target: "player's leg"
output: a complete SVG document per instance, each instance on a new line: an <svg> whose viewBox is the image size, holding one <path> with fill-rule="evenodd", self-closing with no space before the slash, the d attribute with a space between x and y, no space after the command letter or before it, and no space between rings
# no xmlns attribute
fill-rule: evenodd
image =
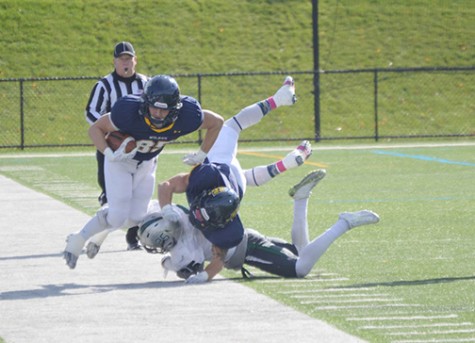
<svg viewBox="0 0 475 343"><path fill-rule="evenodd" d="M77 261L86 241L100 232L110 229L116 229L122 227L127 218L128 211L132 197L132 180L133 182L132 172L135 167L124 163L110 162L106 161L105 166L106 186L108 190L108 207L102 207L85 225L81 230L68 235L66 247L63 254L66 263L71 269L75 268Z"/></svg>
<svg viewBox="0 0 475 343"><path fill-rule="evenodd" d="M284 81L283 85L281 87L273 96L249 106L245 108L233 117L226 121L227 125L239 132L248 128L256 124L266 115L272 110L282 106L290 106L294 104L296 100L295 91L295 84L293 79L291 76L287 76Z"/></svg>
<svg viewBox="0 0 475 343"><path fill-rule="evenodd" d="M311 145L309 141L302 141L298 147L288 154L283 159L269 165L263 166L258 166L244 171L246 182L249 186L259 186L265 184L276 176L290 169L303 165L305 161L312 153Z"/></svg>
<svg viewBox="0 0 475 343"><path fill-rule="evenodd" d="M338 221L332 226L302 249L296 264L296 273L298 277L303 277L308 274L319 259L327 250L334 241L341 236L354 227L372 224L379 222L379 217L376 213L366 210L355 212L345 212L340 215Z"/></svg>
<svg viewBox="0 0 475 343"><path fill-rule="evenodd" d="M295 253L295 247L292 247L280 240L271 239L252 229L246 229L248 242L244 263L269 273L283 277L290 278L296 277L296 262L298 261L298 257Z"/></svg>
<svg viewBox="0 0 475 343"><path fill-rule="evenodd" d="M143 219L147 214L154 191L156 170L157 164L157 159L143 162L138 168L134 176L133 191L133 196L129 214L129 228L126 235L127 250L140 250L141 248L137 235L139 227L138 226Z"/></svg>
<svg viewBox="0 0 475 343"><path fill-rule="evenodd" d="M300 253L304 247L308 246L309 240L308 230L307 211L308 199L312 193L313 188L326 176L326 171L323 169L319 169L313 171L308 174L297 184L290 188L289 195L293 198L294 202L293 220L291 232L292 242L297 248Z"/></svg>
<svg viewBox="0 0 475 343"><path fill-rule="evenodd" d="M106 187L105 185L104 166L104 160L105 158L102 152L98 151L96 151L97 171L97 177L98 183L101 189L101 193L98 198L98 200L101 207L107 203Z"/></svg>

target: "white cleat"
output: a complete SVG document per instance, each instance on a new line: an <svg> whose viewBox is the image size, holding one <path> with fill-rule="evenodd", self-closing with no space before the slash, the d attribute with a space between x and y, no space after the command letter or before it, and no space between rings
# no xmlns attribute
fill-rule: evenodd
<svg viewBox="0 0 475 343"><path fill-rule="evenodd" d="M99 253L101 246L93 242L89 242L86 247L86 253L88 258L91 259L92 259Z"/></svg>
<svg viewBox="0 0 475 343"><path fill-rule="evenodd" d="M78 258L81 253L85 243L85 241L79 233L73 233L68 236L66 240L67 244L65 249L63 253L63 257L66 261L66 263L70 269L74 269L76 266Z"/></svg>
<svg viewBox="0 0 475 343"><path fill-rule="evenodd" d="M295 200L297 200L309 198L312 193L312 189L324 178L326 174L326 170L320 169L311 172L304 177L299 183L290 188L289 195Z"/></svg>
<svg viewBox="0 0 475 343"><path fill-rule="evenodd" d="M287 155L282 161L286 169L288 169L300 166L307 160L312 153L312 147L310 141L305 140L300 143L300 145Z"/></svg>
<svg viewBox="0 0 475 343"><path fill-rule="evenodd" d="M296 101L297 99L295 93L295 83L292 77L288 75L284 81L283 86L274 94L273 98L275 103L277 107L284 106L289 106L293 105Z"/></svg>
<svg viewBox="0 0 475 343"><path fill-rule="evenodd" d="M350 229L360 226L371 224L377 224L380 220L379 215L369 210L364 210L356 212L344 212L339 215L339 219L345 220L349 225Z"/></svg>

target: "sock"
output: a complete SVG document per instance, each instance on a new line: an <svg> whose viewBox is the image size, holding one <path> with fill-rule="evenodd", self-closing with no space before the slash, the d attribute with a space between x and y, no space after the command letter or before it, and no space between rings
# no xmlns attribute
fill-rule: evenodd
<svg viewBox="0 0 475 343"><path fill-rule="evenodd" d="M336 239L345 233L349 230L349 225L345 220L339 219L334 225L308 244L307 246L302 249L299 259L296 264L296 273L298 277L304 277L308 274L319 259Z"/></svg>
<svg viewBox="0 0 475 343"><path fill-rule="evenodd" d="M250 186L259 186L266 183L276 176L284 172L289 169L294 168L302 164L304 160L299 150L300 146L288 154L285 158L274 163L266 166L260 166L249 169L244 171L247 183Z"/></svg>
<svg viewBox="0 0 475 343"><path fill-rule="evenodd" d="M109 230L104 230L92 236L89 240L91 242L99 246L101 246L104 241L107 237L110 232ZM84 239L84 234L83 237Z"/></svg>
<svg viewBox="0 0 475 343"><path fill-rule="evenodd" d="M103 223L99 220L98 214L89 220L80 232L81 235L86 241L93 236L107 229L108 228L101 224Z"/></svg>
<svg viewBox="0 0 475 343"><path fill-rule="evenodd" d="M291 234L292 242L297 248L299 255L302 251L309 243L308 229L307 214L307 210L308 198L302 199L294 200L293 220Z"/></svg>
<svg viewBox="0 0 475 343"><path fill-rule="evenodd" d="M270 103L268 99L267 99L246 107L239 112L239 113L232 117L234 123L239 129L241 131L254 125L258 123L271 109L275 108L275 103L272 99L274 106Z"/></svg>

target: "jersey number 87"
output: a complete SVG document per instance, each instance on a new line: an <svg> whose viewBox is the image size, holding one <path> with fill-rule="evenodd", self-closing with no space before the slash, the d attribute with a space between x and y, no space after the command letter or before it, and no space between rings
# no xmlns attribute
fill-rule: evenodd
<svg viewBox="0 0 475 343"><path fill-rule="evenodd" d="M147 153L152 153L162 149L166 142L161 141L145 140L138 140L140 141L136 141L137 149L138 147L138 152L146 154Z"/></svg>

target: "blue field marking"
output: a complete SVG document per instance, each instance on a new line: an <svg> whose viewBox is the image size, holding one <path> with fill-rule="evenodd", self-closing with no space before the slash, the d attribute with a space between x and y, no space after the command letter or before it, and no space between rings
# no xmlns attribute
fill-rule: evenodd
<svg viewBox="0 0 475 343"><path fill-rule="evenodd" d="M396 152L381 150L372 150L372 152L376 154L387 155L405 158L410 158L419 160L428 161L447 164L458 165L468 166L475 167L475 163L466 162L454 161L422 155L415 155L407 154Z"/></svg>

